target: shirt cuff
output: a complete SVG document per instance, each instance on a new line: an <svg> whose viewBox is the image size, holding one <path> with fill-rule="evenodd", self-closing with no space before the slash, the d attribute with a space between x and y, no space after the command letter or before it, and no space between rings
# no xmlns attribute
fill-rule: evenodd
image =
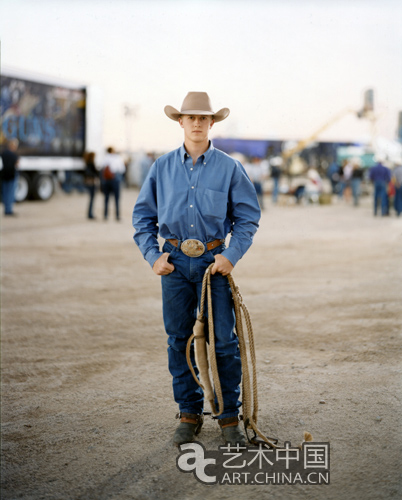
<svg viewBox="0 0 402 500"><path fill-rule="evenodd" d="M154 264L159 258L163 253L161 252L148 252L145 256L146 261L150 264L151 268L153 268Z"/></svg>
<svg viewBox="0 0 402 500"><path fill-rule="evenodd" d="M239 251L234 248L230 248L230 247L223 251L221 255L228 259L234 267L240 259L242 256Z"/></svg>

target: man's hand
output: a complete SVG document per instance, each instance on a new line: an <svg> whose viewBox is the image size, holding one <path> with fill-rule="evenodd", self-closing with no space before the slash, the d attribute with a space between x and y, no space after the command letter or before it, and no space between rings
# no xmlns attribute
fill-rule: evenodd
<svg viewBox="0 0 402 500"><path fill-rule="evenodd" d="M211 274L213 275L217 272L223 274L221 275L226 276L231 273L234 267L228 259L220 254L216 254L218 255L215 255L215 262L211 270Z"/></svg>
<svg viewBox="0 0 402 500"><path fill-rule="evenodd" d="M173 264L169 263L168 260L170 254L166 252L165 252L156 260L152 268L156 275L167 275L171 273L175 269Z"/></svg>

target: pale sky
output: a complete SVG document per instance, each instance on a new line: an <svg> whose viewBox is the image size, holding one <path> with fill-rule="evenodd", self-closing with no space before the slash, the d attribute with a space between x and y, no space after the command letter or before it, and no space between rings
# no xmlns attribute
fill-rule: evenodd
<svg viewBox="0 0 402 500"><path fill-rule="evenodd" d="M159 151L173 149L182 142L182 129L164 115L163 108L167 103L179 109L187 91L208 91L215 109L229 106L231 113L228 119L214 126L212 136L264 139L300 139L308 136L345 108L360 109L366 88L374 88L379 134L389 139L396 139L397 115L402 109L402 1L396 0L107 0L0 0L0 28L2 65L18 68L100 87L104 97L104 146L111 144L123 150L127 145L127 128L122 107L127 104L137 109L136 117L131 121L130 143L133 150L144 148ZM360 140L370 138L370 124L350 114L321 134L321 140Z"/></svg>

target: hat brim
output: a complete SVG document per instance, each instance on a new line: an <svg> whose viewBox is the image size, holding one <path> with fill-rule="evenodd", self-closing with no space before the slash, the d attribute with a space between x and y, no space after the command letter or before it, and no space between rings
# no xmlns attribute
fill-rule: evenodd
<svg viewBox="0 0 402 500"><path fill-rule="evenodd" d="M214 121L217 122L221 121L225 119L229 116L230 112L229 108L223 108L215 113L207 111L201 110L187 110L183 113L171 106L167 105L164 109L165 114L171 119L177 122L182 115L196 115L213 116Z"/></svg>

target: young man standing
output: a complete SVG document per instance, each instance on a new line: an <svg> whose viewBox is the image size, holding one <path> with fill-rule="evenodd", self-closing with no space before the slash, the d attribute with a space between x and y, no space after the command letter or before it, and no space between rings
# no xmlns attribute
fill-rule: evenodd
<svg viewBox="0 0 402 500"><path fill-rule="evenodd" d="M260 211L254 187L239 162L213 147L209 139L209 132L214 124L225 119L230 114L227 107L214 113L208 94L201 92L188 92L180 111L170 106L165 107L166 115L180 124L184 131L184 143L180 148L158 158L152 166L141 190L133 212L134 239L145 258L162 281L163 318L168 340L168 353L169 369L172 376L174 397L179 406L181 423L176 430L173 440L176 445L192 441L201 428L203 421L203 392L194 380L186 361L186 344L193 330L201 295L202 282L205 271L212 262L212 293L217 365L223 394L224 410L218 419L225 442L245 444L245 437L239 425L241 363L237 337L234 331L235 321L232 296L227 276L251 245L260 217ZM161 252L157 241L158 233L165 241ZM230 232L231 236L229 247L225 246L225 238Z"/></svg>

